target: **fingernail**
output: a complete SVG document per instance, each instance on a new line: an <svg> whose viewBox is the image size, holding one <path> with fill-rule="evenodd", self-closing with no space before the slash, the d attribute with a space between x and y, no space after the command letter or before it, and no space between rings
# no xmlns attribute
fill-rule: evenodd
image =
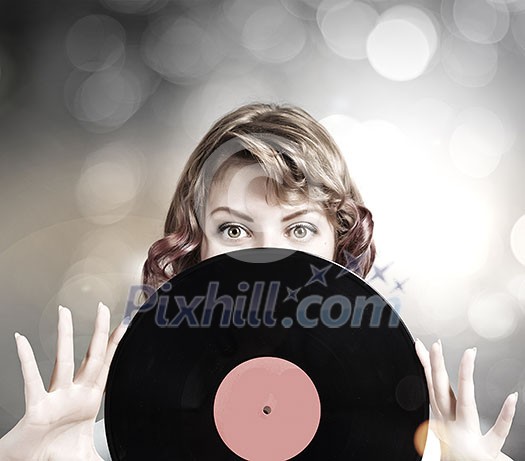
<svg viewBox="0 0 525 461"><path fill-rule="evenodd" d="M17 340L21 335L17 332L14 333L15 340Z"/></svg>
<svg viewBox="0 0 525 461"><path fill-rule="evenodd" d="M518 392L516 392L513 394L515 397L517 401L519 396Z"/></svg>
<svg viewBox="0 0 525 461"><path fill-rule="evenodd" d="M477 352L477 347L472 347L472 351L474 352L474 356L476 356Z"/></svg>
<svg viewBox="0 0 525 461"><path fill-rule="evenodd" d="M440 348L442 348L442 344L440 339L437 340L437 341Z"/></svg>
<svg viewBox="0 0 525 461"><path fill-rule="evenodd" d="M64 307L62 305L58 305L58 311L60 312Z"/></svg>

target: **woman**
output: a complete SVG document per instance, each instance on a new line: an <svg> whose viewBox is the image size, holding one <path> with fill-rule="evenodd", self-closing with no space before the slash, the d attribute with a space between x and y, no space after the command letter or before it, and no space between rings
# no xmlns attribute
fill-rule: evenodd
<svg viewBox="0 0 525 461"><path fill-rule="evenodd" d="M227 114L213 125L191 155L181 176L166 218L164 237L152 245L143 269L143 284L156 287L181 271L209 257L236 249L254 247L279 247L303 250L345 265L364 278L373 265L375 248L372 238L373 220L349 174L344 158L327 131L306 112L294 106L269 104L249 104ZM59 307L57 358L49 389L45 390L30 345L25 337L15 334L25 385L26 413L19 423L0 441L0 458L4 460L102 460L93 445L93 423L98 412L111 360L126 327L124 322L109 336L110 310L100 302L93 336L86 357L74 376L71 312L67 308ZM508 397L493 428L482 436L474 396L473 372L475 349L467 349L461 362L458 396L454 396L449 384L440 342L434 343L429 354L420 341L416 341L416 350L425 369L434 419L430 424L441 441L442 459L482 461L510 459L500 451L510 429L517 400L517 393Z"/></svg>

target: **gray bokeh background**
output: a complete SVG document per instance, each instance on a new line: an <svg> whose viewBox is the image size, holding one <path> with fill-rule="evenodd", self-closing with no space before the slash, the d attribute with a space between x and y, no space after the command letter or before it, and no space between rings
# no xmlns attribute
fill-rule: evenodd
<svg viewBox="0 0 525 461"><path fill-rule="evenodd" d="M394 1L302 0L245 1L99 0L38 2L25 0L0 3L0 270L0 435L10 429L23 414L22 380L12 334L18 330L31 340L43 375L48 380L53 366L58 303L74 311L76 356L80 361L87 347L98 300L112 307L115 325L123 314L130 284L139 283L140 269L152 242L161 237L164 217L185 159L214 120L240 104L257 100L294 103L306 109L329 129L344 152L354 178L375 218L378 257L367 280L396 305L411 331L428 345L441 337L453 381L463 349L477 345L476 392L484 430L493 423L505 396L520 391L517 415L505 452L519 460L525 452L525 339L525 157L524 148L525 2L521 0Z"/></svg>

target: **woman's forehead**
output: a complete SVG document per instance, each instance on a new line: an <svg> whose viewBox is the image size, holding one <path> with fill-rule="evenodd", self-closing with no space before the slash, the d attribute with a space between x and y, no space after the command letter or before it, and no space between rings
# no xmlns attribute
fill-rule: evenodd
<svg viewBox="0 0 525 461"><path fill-rule="evenodd" d="M281 186L272 179L267 176L260 173L260 167L247 167L224 176L221 180L214 182L210 190L206 201L209 206L220 206L219 204L228 206L247 201L256 202L262 202L282 208L294 209L298 207L303 207L310 202L304 193L296 189L288 188ZM287 196L285 200L281 197L276 197L271 193L275 191L275 187L285 194L278 194ZM273 181L273 187L271 187Z"/></svg>

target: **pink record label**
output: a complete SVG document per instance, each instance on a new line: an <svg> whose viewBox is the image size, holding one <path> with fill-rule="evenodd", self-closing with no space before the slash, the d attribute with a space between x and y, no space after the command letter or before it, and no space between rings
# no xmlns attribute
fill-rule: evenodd
<svg viewBox="0 0 525 461"><path fill-rule="evenodd" d="M319 425L321 409L319 396L313 382L303 370L289 361L275 357L259 357L242 363L230 371L218 388L214 403L214 418L216 427L224 443L236 454L246 460L253 461L285 461L295 456L305 449L313 438Z"/></svg>

